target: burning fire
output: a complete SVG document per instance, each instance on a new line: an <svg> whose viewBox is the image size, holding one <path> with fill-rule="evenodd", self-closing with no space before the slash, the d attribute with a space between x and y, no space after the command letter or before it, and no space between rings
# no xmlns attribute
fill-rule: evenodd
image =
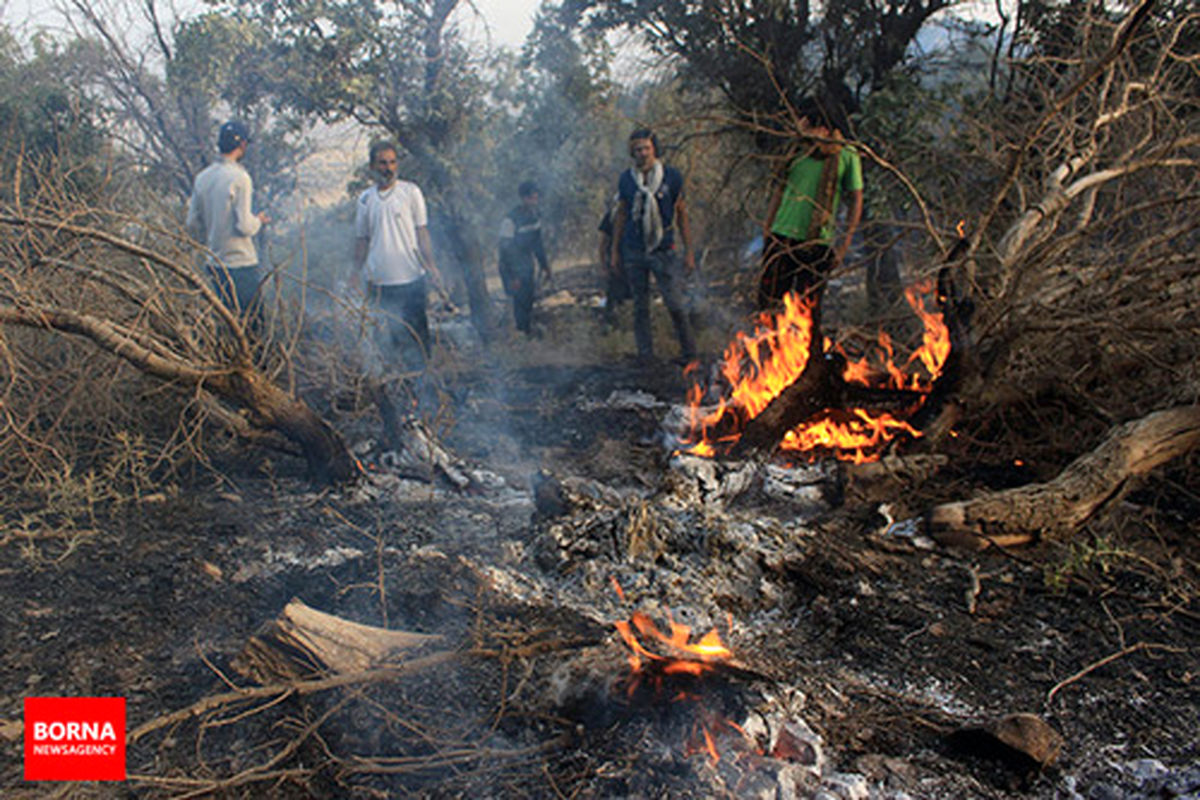
<svg viewBox="0 0 1200 800"><path fill-rule="evenodd" d="M617 621L615 626L630 651L629 662L633 674L628 686L628 694L632 697L642 685L644 678L648 678L656 695L666 695L666 686L673 686L669 700L695 702L697 709L693 732L685 748L685 754L706 753L714 764L720 760L715 735L724 728L746 735L740 726L704 708L701 695L680 686L692 687L698 684L667 683L671 678L698 679L716 670L719 664L732 663L733 653L722 641L718 630L714 628L693 642L691 628L668 617L669 633L662 631L646 613L636 610L627 621Z"/></svg>
<svg viewBox="0 0 1200 800"><path fill-rule="evenodd" d="M721 641L719 633L715 627L695 643L691 643L691 628L669 618L670 635L664 634L647 614L636 610L628 621L618 621L614 625L631 651L629 659L632 670L636 673L643 671L643 660L656 663L664 675L689 674L698 676L711 669L711 664L731 659L733 654ZM647 649L639 638L639 634L648 642L665 646L672 655L663 655Z"/></svg>
<svg viewBox="0 0 1200 800"><path fill-rule="evenodd" d="M781 311L760 313L751 332L738 334L725 350L719 371L727 388L711 410L704 409L704 391L696 384L688 393L689 427L685 452L708 458L736 443L746 423L758 415L804 372L812 346L812 301L790 293ZM905 297L924 325L922 345L900 364L888 334L881 332L875 345L855 360L840 346L825 339L822 352L836 351L846 360L841 379L848 383L876 389L906 390L919 395L908 415L919 409L941 373L950 351L950 336L941 313L926 309L926 300L933 290L932 280L906 290ZM903 420L884 412L858 409L827 409L786 434L780 448L812 457L816 452L827 451L839 459L859 462L876 459L883 446L898 435L920 436L920 432Z"/></svg>

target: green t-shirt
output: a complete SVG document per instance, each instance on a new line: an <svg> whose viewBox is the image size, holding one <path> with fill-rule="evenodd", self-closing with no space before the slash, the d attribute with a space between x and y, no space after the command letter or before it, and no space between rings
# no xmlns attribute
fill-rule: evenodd
<svg viewBox="0 0 1200 800"><path fill-rule="evenodd" d="M790 167L784 192L771 229L772 233L789 238L803 241L808 239L808 231L825 159L808 156L796 159ZM838 179L835 184L833 200L833 211L827 224L822 228L819 241L827 245L832 241L834 232L834 220L842 191L851 192L861 190L863 185L861 158L851 146L843 146L840 151L838 159Z"/></svg>

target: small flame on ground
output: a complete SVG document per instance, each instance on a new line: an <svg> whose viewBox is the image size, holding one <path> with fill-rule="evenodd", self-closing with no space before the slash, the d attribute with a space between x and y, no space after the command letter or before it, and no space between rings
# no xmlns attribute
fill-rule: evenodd
<svg viewBox="0 0 1200 800"><path fill-rule="evenodd" d="M966 219L960 219L956 225L956 233L960 239L965 237L965 229Z"/></svg>
<svg viewBox="0 0 1200 800"><path fill-rule="evenodd" d="M713 764L718 763L720 759L712 734L707 726L702 726L703 734L707 751Z"/></svg>
<svg viewBox="0 0 1200 800"><path fill-rule="evenodd" d="M626 600L625 595L620 585L615 576L610 576L610 580L613 587L620 600L623 602Z"/></svg>
<svg viewBox="0 0 1200 800"><path fill-rule="evenodd" d="M715 669L715 665L732 659L733 653L722 641L716 627L693 642L691 626L678 623L668 615L669 633L662 631L646 613L636 610L629 619L616 622L615 626L630 651L629 661L633 676L627 692L631 698L641 684L642 675L653 670L652 679L656 692L661 692L664 678L671 676L690 676L698 679ZM702 752L707 753L713 764L719 763L720 758L714 734L723 725L746 735L738 725L706 712L700 705L698 720L685 750L686 755ZM692 692L680 689L671 696L671 702L702 702L702 697ZM613 586L619 589L614 577ZM697 746L701 738L704 745Z"/></svg>
<svg viewBox="0 0 1200 800"><path fill-rule="evenodd" d="M694 643L691 642L691 628L668 617L669 634L662 632L649 616L643 612L636 610L628 621L618 621L614 625L631 651L629 661L635 673L643 669L643 661L657 662L664 674L685 674L700 675L710 669L710 663L731 659L733 654L721 641L719 633L715 627ZM666 645L674 655L663 655L653 652L643 645L643 639L649 644L656 643Z"/></svg>

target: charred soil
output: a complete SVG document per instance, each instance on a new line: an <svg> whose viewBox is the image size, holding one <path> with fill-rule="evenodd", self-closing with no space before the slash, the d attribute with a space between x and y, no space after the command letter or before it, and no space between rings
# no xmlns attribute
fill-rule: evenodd
<svg viewBox="0 0 1200 800"><path fill-rule="evenodd" d="M368 444L359 451L374 473L352 490L314 493L304 482L299 463L259 454L225 468L224 476L103 509L64 538L19 533L15 511L9 516L0 581L4 642L0 663L4 796L551 797L1172 797L1200 793L1195 501L1171 474L1160 476L1069 544L961 556L894 535L877 507L846 491L843 503L799 507L752 486L728 504L704 505L671 487L678 478L662 440L661 419L687 388L681 369L669 364L506 364L504 348L452 377L454 420L441 441L474 470L470 488L391 476ZM325 612L368 625L439 634L441 643L405 656L413 671L325 688L302 681L239 699L236 660L246 641L295 597ZM128 700L128 781L118 784L29 784L21 780L21 701L28 696L123 696ZM638 609L720 631L739 664L685 690L710 702L690 704L630 690L629 653L612 626ZM1064 737L1060 756L1042 765L972 731L1015 712L1035 714ZM780 742L797 729L811 731L811 753ZM375 433L368 413L355 423L359 444ZM716 713L744 731L704 722Z"/></svg>

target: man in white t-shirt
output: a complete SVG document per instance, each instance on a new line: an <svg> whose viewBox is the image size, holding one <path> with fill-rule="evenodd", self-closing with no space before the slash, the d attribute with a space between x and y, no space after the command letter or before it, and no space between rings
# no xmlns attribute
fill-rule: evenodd
<svg viewBox="0 0 1200 800"><path fill-rule="evenodd" d="M216 258L206 264L209 275L223 301L246 315L254 308L252 319L257 321L258 313L256 301L261 277L253 238L269 220L265 212L252 213L252 184L250 176L240 162L245 156L250 139L248 128L239 120L230 120L221 126L218 137L219 158L198 174L188 206L187 229L196 240L204 243Z"/></svg>
<svg viewBox="0 0 1200 800"><path fill-rule="evenodd" d="M358 199L355 222L356 242L354 263L367 282L367 294L372 304L384 314L391 346L399 352L406 366L422 369L430 349L430 337L426 312L426 275L430 276L438 287L441 283L434 261L424 198L420 188L413 182L398 180L398 152L396 146L387 142L378 142L370 148L370 165L376 179L376 186L364 191Z"/></svg>

